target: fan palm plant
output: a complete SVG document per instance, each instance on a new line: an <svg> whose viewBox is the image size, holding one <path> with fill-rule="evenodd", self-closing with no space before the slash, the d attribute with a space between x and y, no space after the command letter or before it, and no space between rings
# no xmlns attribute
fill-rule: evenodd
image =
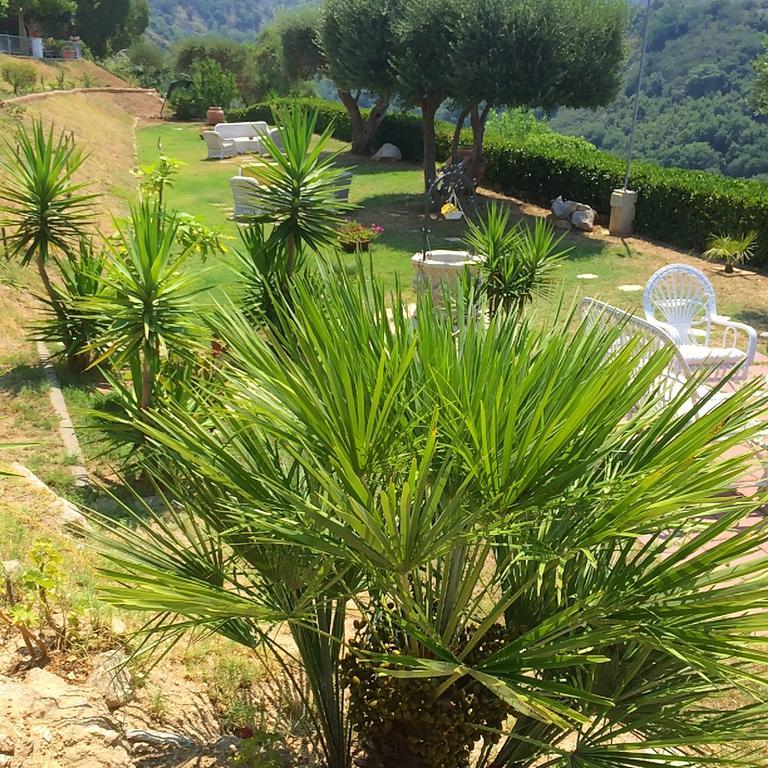
<svg viewBox="0 0 768 768"><path fill-rule="evenodd" d="M725 272L730 274L734 272L734 267L746 261L752 257L757 238L757 232L753 230L740 237L734 237L726 235L712 235L708 238L706 250L703 254L705 258L722 261L725 266Z"/></svg>
<svg viewBox="0 0 768 768"><path fill-rule="evenodd" d="M65 313L48 274L48 264L53 255L75 252L82 238L92 224L93 205L98 195L85 192L87 185L76 178L85 158L75 145L71 135L64 132L56 134L52 125L47 131L41 120L34 120L30 128L20 127L13 141L6 142L6 155L0 162L5 175L0 212L2 216L1 225L10 229L6 240L8 255L13 258L20 258L24 266L34 261L51 306L61 320L65 321Z"/></svg>
<svg viewBox="0 0 768 768"><path fill-rule="evenodd" d="M337 195L344 189L343 171L334 165L342 151L329 151L328 147L333 131L333 125L329 125L314 141L317 113L287 108L275 111L274 119L277 125L277 138L267 135L260 137L266 155L265 162L251 167L251 174L259 183L259 187L253 190L254 207L263 211L255 220L274 225L276 235L286 243L286 261L285 280L290 282L300 253L305 247L315 251L335 241L335 229L339 215L351 207Z"/></svg>
<svg viewBox="0 0 768 768"><path fill-rule="evenodd" d="M489 311L493 315L500 309L506 313L519 314L535 297L547 295L552 287L552 273L569 252L571 248L559 248L563 236L557 237L552 226L539 218L531 228L521 221L511 227L509 221L510 215L509 210L491 202L485 215L478 222L468 221L465 243L470 251L482 256L482 288L488 297Z"/></svg>
<svg viewBox="0 0 768 768"><path fill-rule="evenodd" d="M600 768L766 764L754 751L753 740L767 738L763 636L768 628L768 560L757 548L768 540L765 524L735 526L766 500L727 493L750 462L729 452L757 429L767 407L752 385L721 401L706 398L691 406L694 381L662 408L654 383L671 358L667 351L650 354L636 342L617 348L618 328L580 325L571 331L499 313L487 325L473 298L458 295L449 312L435 312L429 294L419 298L417 326L397 296L392 310L375 280L348 278L342 271L319 283L308 276L296 279L293 304L276 328L257 330L234 309L221 309L214 326L229 350L216 387L198 387L203 409L169 408L141 427L163 459L156 470L176 501L162 517L147 510L123 527L110 519L102 544L106 596L122 608L156 613L151 629L175 636L192 627L208 628L250 648L265 643L289 672L295 653L307 672L321 745L329 768L350 766L351 729L371 766L550 766ZM285 646L271 629L286 622L294 642Z"/></svg>

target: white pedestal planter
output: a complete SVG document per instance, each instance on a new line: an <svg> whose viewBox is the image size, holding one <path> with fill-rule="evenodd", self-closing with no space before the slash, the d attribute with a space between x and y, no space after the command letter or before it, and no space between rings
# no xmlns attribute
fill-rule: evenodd
<svg viewBox="0 0 768 768"><path fill-rule="evenodd" d="M442 303L442 284L451 284L463 275L466 269L476 272L481 263L481 259L473 257L466 251L440 250L430 250L424 260L422 252L415 253L411 259L415 274L414 285L417 291L428 289L431 290L436 303Z"/></svg>

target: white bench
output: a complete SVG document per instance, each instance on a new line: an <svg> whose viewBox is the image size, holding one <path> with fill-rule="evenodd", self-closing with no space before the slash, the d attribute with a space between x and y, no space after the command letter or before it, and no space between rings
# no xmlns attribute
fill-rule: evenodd
<svg viewBox="0 0 768 768"><path fill-rule="evenodd" d="M264 120L254 122L226 123L218 123L214 128L215 132L224 139L234 141L237 153L242 154L253 152L265 155L265 149L259 137L266 136L274 137L277 133L277 128L271 128Z"/></svg>

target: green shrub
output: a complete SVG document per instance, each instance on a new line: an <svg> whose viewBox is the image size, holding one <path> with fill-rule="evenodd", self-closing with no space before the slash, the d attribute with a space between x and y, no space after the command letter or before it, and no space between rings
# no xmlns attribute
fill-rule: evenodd
<svg viewBox="0 0 768 768"><path fill-rule="evenodd" d="M171 103L177 118L182 120L197 119L203 119L209 106L221 106L226 111L237 96L237 85L233 74L224 70L217 62L211 59L206 59L195 65L192 76L192 84L189 88L177 91L171 98Z"/></svg>
<svg viewBox="0 0 768 768"><path fill-rule="evenodd" d="M31 89L37 84L37 74L35 69L27 64L19 62L8 62L2 66L1 72L3 80L11 86L14 95L18 95L23 92Z"/></svg>
<svg viewBox="0 0 768 768"><path fill-rule="evenodd" d="M660 167L647 163L634 163L631 187L639 191L635 227L636 233L680 247L703 251L711 232L737 232L756 230L758 239L752 263L757 266L768 266L768 183L723 177L712 173ZM583 139L545 131L516 131L505 137L490 135L486 140L486 165L484 183L498 190L547 207L559 195L587 203L604 216L609 215L611 191L624 185L625 162L619 157L602 151ZM419 162L422 156L421 122L418 116L393 112L386 116L376 137L377 143L391 142L400 148L404 159ZM323 130L329 122L334 121L333 138L349 142L352 131L346 111L341 104L315 99L280 99L277 103L300 103L318 111L318 129ZM231 121L270 120L272 114L268 103L229 112ZM438 157L445 159L449 154L453 126L446 122L437 122Z"/></svg>

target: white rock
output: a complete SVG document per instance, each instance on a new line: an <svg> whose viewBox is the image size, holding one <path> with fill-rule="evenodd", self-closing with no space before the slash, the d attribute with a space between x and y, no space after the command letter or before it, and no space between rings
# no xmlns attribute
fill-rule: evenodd
<svg viewBox="0 0 768 768"><path fill-rule="evenodd" d="M399 148L393 144L389 143L384 143L372 157L373 161L393 160L397 161L402 160L402 154Z"/></svg>
<svg viewBox="0 0 768 768"><path fill-rule="evenodd" d="M578 210L573 213L571 217L571 222L574 227L581 230L590 232L594 229L595 211L590 208Z"/></svg>
<svg viewBox="0 0 768 768"><path fill-rule="evenodd" d="M131 701L134 695L133 678L126 665L128 660L127 656L120 650L99 654L94 658L92 671L87 683L102 694L107 705L111 710L119 708Z"/></svg>
<svg viewBox="0 0 768 768"><path fill-rule="evenodd" d="M551 202L551 209L557 220L558 219L562 219L567 220L576 209L577 204L572 201L563 199L562 196L559 196Z"/></svg>
<svg viewBox="0 0 768 768"><path fill-rule="evenodd" d="M582 273L584 274L579 274L577 275L577 279L588 280L597 279L599 276L595 274L591 273Z"/></svg>

